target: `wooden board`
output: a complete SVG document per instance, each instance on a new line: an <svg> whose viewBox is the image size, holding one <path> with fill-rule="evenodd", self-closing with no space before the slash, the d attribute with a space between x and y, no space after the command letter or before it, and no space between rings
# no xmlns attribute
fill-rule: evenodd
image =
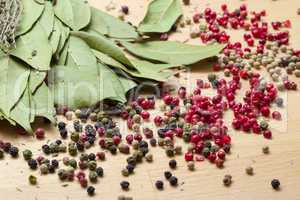
<svg viewBox="0 0 300 200"><path fill-rule="evenodd" d="M119 172L125 164L125 156L119 154L115 156L108 155L107 161L97 163L105 169L105 177L95 185L97 193L94 199L116 200L119 194L131 196L136 200L162 200L169 199L192 200L196 199L237 200L270 199L274 200L291 199L295 200L300 199L299 185L300 181L300 109L299 105L300 93L296 92L283 93L279 94L285 99L284 108L280 110L283 114L283 121L270 121L274 135L273 140L269 141L260 136L241 133L232 130L231 125L229 132L232 137L233 143L232 153L227 158L224 169L218 169L207 161L196 164L196 170L192 172L188 171L182 156L176 158L179 163L178 169L173 172L179 179L179 186L173 189L166 183L165 191L157 191L154 187L154 182L158 179L163 179L163 172L168 169L168 159L160 148L150 149L154 155L154 160L152 164L144 163L136 168L135 175L127 178L131 184L131 190L127 192L122 192L119 185L120 181L124 179ZM40 176L38 172L31 172L22 158L16 160L8 157L0 161L0 199L15 200L77 200L88 199L86 192L75 181L67 186L60 182L56 175ZM222 3L227 2L230 8L237 6L244 2L248 4L251 10L267 9L268 19L280 20L291 19L293 27L291 30L293 46L300 47L300 16L297 16L296 10L300 7L300 1L296 0L252 0L246 1L230 0L192 0L191 6L185 8L185 15L190 16L197 10L202 10L207 6L218 9ZM18 146L23 150L27 148L34 150L35 155L40 155L40 146L47 141L37 141L33 138L15 135L15 130L10 128L7 123L1 122L0 127L0 138L9 141ZM136 24L142 19L149 1L145 0L114 0L116 9L111 12L116 15L121 5L129 5L131 14L125 18ZM209 71L209 64L200 63L188 74L182 74L180 83L192 87L194 79L205 78ZM232 187L227 188L222 185L223 174L230 174L234 177ZM181 33L176 33L171 38L176 40L184 41L188 38L189 28L185 28ZM270 186L270 181L274 178L280 179L282 186L280 191L274 191ZM89 0L93 5L103 9L112 0ZM47 131L47 139L52 140L59 136L54 127L48 126ZM30 174L38 175L38 186L30 186L27 179ZM254 167L255 174L251 176L245 175L245 168L250 165ZM268 145L271 151L270 155L263 155L261 150L263 145ZM233 114L229 110L224 117L228 124ZM242 37L242 33L234 33L233 38L237 40ZM189 43L198 44L200 39L188 40ZM94 151L100 148L95 146ZM299 85L299 80L295 79ZM124 124L119 125L124 128ZM265 72L260 72L267 75Z"/></svg>

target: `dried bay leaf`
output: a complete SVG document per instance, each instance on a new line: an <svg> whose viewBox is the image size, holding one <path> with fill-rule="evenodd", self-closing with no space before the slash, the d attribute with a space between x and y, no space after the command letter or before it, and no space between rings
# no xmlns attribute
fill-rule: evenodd
<svg viewBox="0 0 300 200"><path fill-rule="evenodd" d="M42 15L38 21L38 24L39 22L45 31L47 36L47 37L51 37L50 36L53 30L54 24L54 18L55 20L54 11L52 5L52 3L48 1L46 1L45 4L45 8L42 14Z"/></svg>
<svg viewBox="0 0 300 200"><path fill-rule="evenodd" d="M99 34L82 32L71 32L71 34L82 39L83 40L88 44L90 48L97 50L101 52L110 56L116 60L131 67L132 67L132 65L128 58L125 55L121 48L120 48L112 41Z"/></svg>
<svg viewBox="0 0 300 200"><path fill-rule="evenodd" d="M122 41L121 44L131 53L139 57L146 59L158 61L175 65L175 66L182 65L189 65L200 61L201 60L218 55L218 54L224 47L224 45L217 44L215 45L211 45L201 46L185 44L173 41L157 41L141 43L131 43Z"/></svg>
<svg viewBox="0 0 300 200"><path fill-rule="evenodd" d="M127 39L135 39L139 36L134 27L125 22L110 15L102 11L95 8L91 7L91 21L88 27L87 28L88 31L93 31L98 33L99 34L106 35L110 37L110 38Z"/></svg>
<svg viewBox="0 0 300 200"><path fill-rule="evenodd" d="M160 71L155 72L153 69L153 71L149 71L146 73L134 70L131 70L127 68L121 63L115 60L109 56L101 52L94 50L92 51L99 60L101 62L105 64L113 67L118 68L124 71L132 76L137 78L150 79L157 81L164 81L171 76L172 76L172 74L167 72L158 72ZM142 68L144 67L141 65L147 64L144 66L152 68L156 68L156 64L144 61L144 63L138 61L132 60L131 59L131 63L133 63L138 70L138 68ZM162 64L157 64L160 65Z"/></svg>
<svg viewBox="0 0 300 200"><path fill-rule="evenodd" d="M52 54L53 54L58 50L59 42L60 44L61 35L61 31L59 23L60 23L58 19L55 18L54 23L54 25L53 30L49 39L50 43L52 47Z"/></svg>
<svg viewBox="0 0 300 200"><path fill-rule="evenodd" d="M29 67L25 65L21 62L17 60L10 56L5 55L1 55L0 60L0 97L1 95L0 102L0 108L1 112L7 116L9 116L11 108L17 103L23 94L26 87L30 72L30 71Z"/></svg>
<svg viewBox="0 0 300 200"><path fill-rule="evenodd" d="M31 70L30 72L29 83L29 87L30 89L32 94L35 93L35 92L44 81L46 77L46 72L43 72L35 70Z"/></svg>
<svg viewBox="0 0 300 200"><path fill-rule="evenodd" d="M56 52L56 53L57 58L63 49L69 37L70 31L69 27L65 26L64 24L59 21L59 23L58 23L61 34L61 36L59 44Z"/></svg>
<svg viewBox="0 0 300 200"><path fill-rule="evenodd" d="M44 30L40 24L36 24L31 30L17 39L16 44L17 48L13 49L10 53L12 55L17 57L25 62L34 68L40 70L49 70L50 68L50 63L52 56L52 48L49 42L46 34Z"/></svg>
<svg viewBox="0 0 300 200"><path fill-rule="evenodd" d="M42 14L44 9L44 5L42 4L40 4L33 0L23 0L22 3L23 8L20 22L18 26L17 27L16 35L18 36L24 34L29 31Z"/></svg>
<svg viewBox="0 0 300 200"><path fill-rule="evenodd" d="M74 36L70 36L69 41L68 53L67 60L67 65L72 65L72 63L78 65L87 65L85 66L91 65L95 65L97 62L96 58L93 53L89 46L87 45L85 41L84 42L81 38Z"/></svg>
<svg viewBox="0 0 300 200"><path fill-rule="evenodd" d="M55 14L63 23L67 25L73 30L79 30L87 26L90 22L91 17L91 13L90 8L87 1L83 0L65 0L61 1L62 0L58 1L54 7L54 10Z"/></svg>
<svg viewBox="0 0 300 200"><path fill-rule="evenodd" d="M147 32L155 32L162 33L167 32L170 30L177 20L183 13L181 8L181 4L180 0L154 0L149 4L146 16L144 18L140 24L139 23L138 31L146 33Z"/></svg>

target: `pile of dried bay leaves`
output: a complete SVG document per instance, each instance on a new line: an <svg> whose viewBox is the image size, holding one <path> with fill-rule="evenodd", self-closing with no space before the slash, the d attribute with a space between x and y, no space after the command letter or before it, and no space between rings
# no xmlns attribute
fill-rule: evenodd
<svg viewBox="0 0 300 200"><path fill-rule="evenodd" d="M47 118L52 121L54 120L54 105L65 106L71 109L90 106L102 100L107 99L122 102L126 102L125 94L143 80L164 81L173 74L163 71L172 67L191 64L203 59L217 55L223 47L222 45L196 46L170 41L157 41L151 40L143 41L141 36L150 33L157 33L168 32L182 14L180 0L154 0L150 3L146 16L137 28L89 5L86 0L19 0L22 5L22 11L15 35L16 45L7 52L1 50L0 57L0 111L1 119L5 119L14 125L19 125L31 133L31 124L37 116ZM124 52L125 48L128 52L136 59L129 59Z"/></svg>

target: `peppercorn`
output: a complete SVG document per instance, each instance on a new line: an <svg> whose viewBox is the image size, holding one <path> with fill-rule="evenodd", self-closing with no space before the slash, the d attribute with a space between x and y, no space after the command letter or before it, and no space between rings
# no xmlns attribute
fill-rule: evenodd
<svg viewBox="0 0 300 200"><path fill-rule="evenodd" d="M127 181L122 181L120 184L121 188L124 190L128 190L130 185L131 184Z"/></svg>
<svg viewBox="0 0 300 200"><path fill-rule="evenodd" d="M121 153L128 154L130 153L130 149L129 146L123 143L122 143L118 145L118 148Z"/></svg>
<svg viewBox="0 0 300 200"><path fill-rule="evenodd" d="M36 138L39 139L43 139L45 137L45 133L44 129L40 128L38 128L35 132Z"/></svg>
<svg viewBox="0 0 300 200"><path fill-rule="evenodd" d="M24 150L23 152L23 156L25 160L28 160L32 158L32 152L29 150Z"/></svg>
<svg viewBox="0 0 300 200"><path fill-rule="evenodd" d="M48 169L48 172L51 173L55 173L55 168L56 170L55 166L51 165L53 164L49 164L47 165Z"/></svg>
<svg viewBox="0 0 300 200"><path fill-rule="evenodd" d="M177 167L177 163L176 160L173 159L169 161L169 166L171 169L175 169Z"/></svg>
<svg viewBox="0 0 300 200"><path fill-rule="evenodd" d="M69 143L68 150L69 154L72 156L76 156L77 154L77 148L75 144L76 143Z"/></svg>
<svg viewBox="0 0 300 200"><path fill-rule="evenodd" d="M89 196L94 196L95 192L95 188L93 186L89 186L87 189L87 192Z"/></svg>
<svg viewBox="0 0 300 200"><path fill-rule="evenodd" d="M51 161L51 165L55 167L56 168L60 167L59 166L59 164L58 160L55 159Z"/></svg>
<svg viewBox="0 0 300 200"><path fill-rule="evenodd" d="M69 165L69 158L67 157L63 157L63 164L65 165Z"/></svg>
<svg viewBox="0 0 300 200"><path fill-rule="evenodd" d="M127 168L123 168L125 169L121 169L123 170L121 171L122 175L126 177L130 175L130 174Z"/></svg>
<svg viewBox="0 0 300 200"><path fill-rule="evenodd" d="M245 170L248 175L253 175L253 167L249 166L245 169Z"/></svg>
<svg viewBox="0 0 300 200"><path fill-rule="evenodd" d="M49 149L50 147L50 152L53 153L58 153L59 151L59 146L56 142L52 142L51 144L50 142Z"/></svg>
<svg viewBox="0 0 300 200"><path fill-rule="evenodd" d="M188 169L191 171L193 171L195 168L195 163L193 161L189 161L187 164Z"/></svg>
<svg viewBox="0 0 300 200"><path fill-rule="evenodd" d="M96 172L94 171L90 171L89 174L89 180L93 183L97 182L98 178L98 176Z"/></svg>
<svg viewBox="0 0 300 200"><path fill-rule="evenodd" d="M168 146L165 150L167 156L169 157L173 157L174 155L174 148L170 146Z"/></svg>
<svg viewBox="0 0 300 200"><path fill-rule="evenodd" d="M60 130L59 131L59 132L62 138L65 139L67 138L68 134L68 133L67 129L62 129Z"/></svg>
<svg viewBox="0 0 300 200"><path fill-rule="evenodd" d="M164 185L163 181L159 180L158 179L155 183L156 188L159 190L163 190L164 186Z"/></svg>
<svg viewBox="0 0 300 200"><path fill-rule="evenodd" d="M274 190L279 190L280 186L280 181L278 179L274 179L271 181L271 185Z"/></svg>
<svg viewBox="0 0 300 200"><path fill-rule="evenodd" d="M175 146L174 150L176 154L177 155L181 155L182 153L182 146Z"/></svg>
<svg viewBox="0 0 300 200"><path fill-rule="evenodd" d="M4 153L1 149L0 151L0 159L3 159L4 157Z"/></svg>
<svg viewBox="0 0 300 200"><path fill-rule="evenodd" d="M121 8L121 10L126 16L129 12L129 7L125 5L124 4Z"/></svg>
<svg viewBox="0 0 300 200"><path fill-rule="evenodd" d="M75 142L78 142L80 138L79 133L77 132L72 132L71 135L71 140Z"/></svg>
<svg viewBox="0 0 300 200"><path fill-rule="evenodd" d="M96 161L89 161L88 164L88 168L91 170L95 170L97 168L97 164Z"/></svg>
<svg viewBox="0 0 300 200"><path fill-rule="evenodd" d="M18 157L19 153L19 149L16 147L12 146L9 150L9 154L14 158Z"/></svg>
<svg viewBox="0 0 300 200"><path fill-rule="evenodd" d="M88 155L88 159L91 161L95 161L96 157L97 156L93 153L91 153Z"/></svg>
<svg viewBox="0 0 300 200"><path fill-rule="evenodd" d="M104 173L104 171L102 167L97 167L95 171L99 177L103 177Z"/></svg>
<svg viewBox="0 0 300 200"><path fill-rule="evenodd" d="M173 176L172 175L169 179L170 185L173 186L177 186L178 182L178 181L177 177Z"/></svg>
<svg viewBox="0 0 300 200"><path fill-rule="evenodd" d="M167 180L168 180L172 177L172 173L168 171L164 172L164 175Z"/></svg>
<svg viewBox="0 0 300 200"><path fill-rule="evenodd" d="M4 152L9 153L9 151L12 145L10 144L12 143L7 142L3 144L3 148Z"/></svg>
<svg viewBox="0 0 300 200"><path fill-rule="evenodd" d="M260 126L262 130L264 130L268 129L268 125L269 126L267 122L264 120L260 122Z"/></svg>
<svg viewBox="0 0 300 200"><path fill-rule="evenodd" d="M29 159L31 160L27 160L29 161L27 162L29 167L34 170L37 169L38 164L36 160L33 159Z"/></svg>
<svg viewBox="0 0 300 200"><path fill-rule="evenodd" d="M66 145L62 144L61 143L58 147L59 152L65 153L67 150L67 149Z"/></svg>
<svg viewBox="0 0 300 200"><path fill-rule="evenodd" d="M155 138L151 138L149 142L152 147L155 147L157 144L157 140Z"/></svg>
<svg viewBox="0 0 300 200"><path fill-rule="evenodd" d="M269 147L268 146L264 146L262 149L262 152L265 154L269 154Z"/></svg>
<svg viewBox="0 0 300 200"><path fill-rule="evenodd" d="M231 145L230 144L226 144L223 146L223 150L227 153L229 153L231 148Z"/></svg>
<svg viewBox="0 0 300 200"><path fill-rule="evenodd" d="M49 170L48 171L48 167L47 164L43 164L40 166L40 170L41 174L47 174Z"/></svg>
<svg viewBox="0 0 300 200"><path fill-rule="evenodd" d="M75 159L71 159L70 161L69 159L68 165L74 168L75 170L77 167L77 161Z"/></svg>
<svg viewBox="0 0 300 200"><path fill-rule="evenodd" d="M30 175L28 179L30 184L32 185L36 185L37 183L37 178L35 176L31 175Z"/></svg>
<svg viewBox="0 0 300 200"><path fill-rule="evenodd" d="M232 176L230 175L225 175L223 179L223 184L226 186L230 186L232 182Z"/></svg>
<svg viewBox="0 0 300 200"><path fill-rule="evenodd" d="M126 168L131 175L133 173L135 168L134 165L130 164L129 163L126 167Z"/></svg>
<svg viewBox="0 0 300 200"><path fill-rule="evenodd" d="M146 161L151 162L153 161L153 155L151 154L147 154L145 157Z"/></svg>
<svg viewBox="0 0 300 200"><path fill-rule="evenodd" d="M58 171L58 175L60 180L64 180L67 179L68 175L65 169L61 169Z"/></svg>
<svg viewBox="0 0 300 200"><path fill-rule="evenodd" d="M57 125L59 130L62 130L66 128L66 123L64 122L59 122Z"/></svg>

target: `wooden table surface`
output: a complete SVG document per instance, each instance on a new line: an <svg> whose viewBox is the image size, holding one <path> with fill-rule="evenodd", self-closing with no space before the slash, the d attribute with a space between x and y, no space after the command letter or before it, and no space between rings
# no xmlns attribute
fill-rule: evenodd
<svg viewBox="0 0 300 200"><path fill-rule="evenodd" d="M127 192L122 192L119 185L120 181L124 179L120 173L121 168L125 165L125 156L119 154L115 156L108 155L107 161L97 163L105 169L105 177L95 185L97 193L93 199L116 200L119 194L131 196L136 200L161 200L170 199L193 200L197 199L202 200L206 199L223 200L251 200L255 199L278 200L295 200L300 199L300 109L299 105L300 93L298 92L279 93L285 100L285 107L279 110L283 113L283 121L270 121L274 137L270 142L261 136L236 132L229 126L229 132L232 137L233 142L232 153L228 156L224 169L218 169L207 161L196 164L196 170L192 172L188 171L182 156L176 157L180 166L173 173L180 179L178 188L171 188L167 183L164 191L157 191L154 187L154 182L158 179L163 179L163 173L168 167L168 159L160 148L150 149L154 156L153 164L145 163L138 166L134 175L127 178L131 184L131 190ZM15 200L77 200L88 199L86 192L75 181L64 187L56 175L40 176L38 172L30 171L23 159L11 159L9 155L4 160L0 161L0 199ZM202 10L207 6L218 9L222 3L227 2L231 9L243 3L247 3L250 9L266 9L268 14L267 19L282 20L291 19L293 27L291 30L293 46L300 47L300 16L297 16L297 10L300 6L300 0L251 0L247 1L229 0L192 0L191 6L185 8L185 16L191 16L194 10ZM1 122L0 139L10 141L22 150L28 148L34 150L35 155L41 154L40 147L46 141L38 141L30 137L17 136L7 123ZM130 8L130 14L125 18L136 25L144 15L149 0L114 0L116 9L111 12L116 15L121 5L127 4ZM180 83L189 86L196 78L205 77L209 71L209 65L201 63L196 65L189 74L183 74ZM188 38L189 28L185 28L181 33L173 34L172 39L184 41ZM228 188L222 185L223 174L232 174L234 183ZM280 179L282 185L280 191L274 191L270 185L270 181L274 178ZM102 9L112 0L90 0L91 4ZM57 131L51 125L47 130L47 139L51 140L58 137ZM38 176L38 186L30 186L27 179L30 173ZM253 166L255 173L252 177L245 174L245 168L250 165ZM269 145L271 154L267 155L262 154L263 145ZM229 110L225 115L225 119L229 124L232 114ZM241 33L233 33L233 39L239 40ZM199 39L186 41L195 44L199 44ZM183 79L188 76L189 82ZM261 73L268 75L263 69ZM95 147L94 152L100 147ZM124 123L119 125L123 127Z"/></svg>

